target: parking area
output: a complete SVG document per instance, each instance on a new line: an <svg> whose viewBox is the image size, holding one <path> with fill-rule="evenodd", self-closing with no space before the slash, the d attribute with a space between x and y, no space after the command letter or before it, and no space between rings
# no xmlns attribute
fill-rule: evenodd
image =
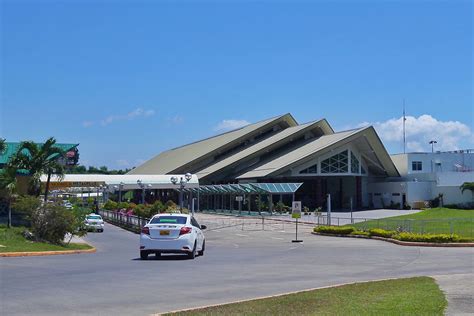
<svg viewBox="0 0 474 316"><path fill-rule="evenodd" d="M346 239L310 235L310 226L301 226L300 237L305 242L297 244L291 242L294 237L294 226L276 226L272 229L243 229L237 225L226 227L216 218L198 216L200 223L208 225L210 230L205 231L207 243L206 255L189 261L185 257L171 255L156 259L152 255L148 261L139 260L138 235L107 224L104 233L90 234L85 239L98 248L97 253L81 255L0 259L1 297L1 314L10 315L83 315L143 315L211 304L221 303L341 283L385 278L426 275L472 274L474 250L469 248L435 248L403 247L374 240Z"/></svg>

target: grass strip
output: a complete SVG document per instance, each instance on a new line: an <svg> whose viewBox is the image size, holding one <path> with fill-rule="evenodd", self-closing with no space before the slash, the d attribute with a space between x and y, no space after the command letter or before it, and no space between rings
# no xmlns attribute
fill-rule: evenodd
<svg viewBox="0 0 474 316"><path fill-rule="evenodd" d="M0 253L15 252L28 252L51 251L78 250L92 249L93 247L87 244L79 243L71 243L67 245L55 245L47 243L31 241L24 238L22 234L25 228L23 227L11 227L13 228L0 227Z"/></svg>
<svg viewBox="0 0 474 316"><path fill-rule="evenodd" d="M433 279L429 277L415 277L402 279L352 284L268 298L254 300L174 313L164 315L443 315L447 302L443 293Z"/></svg>

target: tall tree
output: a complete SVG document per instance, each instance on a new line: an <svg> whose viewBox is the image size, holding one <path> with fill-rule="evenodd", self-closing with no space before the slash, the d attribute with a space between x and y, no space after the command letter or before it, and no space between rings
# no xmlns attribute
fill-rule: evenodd
<svg viewBox="0 0 474 316"><path fill-rule="evenodd" d="M0 155L6 148L6 144L5 139L1 138L0 139Z"/></svg>
<svg viewBox="0 0 474 316"><path fill-rule="evenodd" d="M56 141L52 136L44 144L40 145L30 141L22 142L11 163L16 169L25 169L32 178L32 183L35 185L40 185L40 176L46 173L47 177L44 199L46 202L48 197L51 175L55 175L61 178L64 176L64 166L57 160L65 155L65 153L62 149L55 147Z"/></svg>
<svg viewBox="0 0 474 316"><path fill-rule="evenodd" d="M12 224L11 209L11 203L13 195L16 190L17 181L16 176L16 169L8 166L0 171L0 190L4 191L6 196L7 201L8 213L8 227L10 228Z"/></svg>
<svg viewBox="0 0 474 316"><path fill-rule="evenodd" d="M463 194L465 190L470 190L473 194L474 196L474 182L464 182L460 187L460 188L462 192Z"/></svg>

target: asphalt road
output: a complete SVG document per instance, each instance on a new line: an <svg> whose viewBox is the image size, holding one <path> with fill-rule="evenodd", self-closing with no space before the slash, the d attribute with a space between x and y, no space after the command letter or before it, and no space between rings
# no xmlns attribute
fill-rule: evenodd
<svg viewBox="0 0 474 316"><path fill-rule="evenodd" d="M139 261L138 256L138 235L107 225L104 234L89 234L86 240L98 248L98 252L94 254L42 257L0 258L0 315L111 315L141 315L244 299L348 282L386 278L425 275L473 274L474 248L439 248L405 247L374 240L346 239L310 235L308 228L301 234L302 244L291 243L295 233L286 226L286 232L274 231L243 231L234 227L207 231L206 254L191 261L180 256L167 256L158 260Z"/></svg>

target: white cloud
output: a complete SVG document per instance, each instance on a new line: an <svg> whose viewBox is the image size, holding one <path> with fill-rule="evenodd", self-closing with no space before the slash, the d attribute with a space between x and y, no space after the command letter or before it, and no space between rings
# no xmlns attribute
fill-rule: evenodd
<svg viewBox="0 0 474 316"><path fill-rule="evenodd" d="M115 121L130 120L131 120L142 117L144 118L152 116L155 114L155 111L151 109L152 110L145 110L141 108L138 108L124 115L112 115L105 118L105 119L101 120L101 125L104 126L108 125Z"/></svg>
<svg viewBox="0 0 474 316"><path fill-rule="evenodd" d="M238 120L231 119L227 120L224 120L219 123L214 129L216 131L227 131L240 128L242 127L250 124L248 121L244 120Z"/></svg>
<svg viewBox="0 0 474 316"><path fill-rule="evenodd" d="M93 121L85 121L81 124L84 125L82 126L86 128L91 126L95 124L94 123Z"/></svg>
<svg viewBox="0 0 474 316"><path fill-rule="evenodd" d="M427 114L418 117L410 116L406 116L406 141L408 151L430 151L432 146L428 143L432 140L438 141L434 149L444 151L461 149L462 147L474 144L474 135L469 126L458 121L441 121ZM403 140L403 117L398 118L393 118L383 122L376 122L372 124L384 143L389 144L402 144ZM358 125L358 127L370 125L367 121Z"/></svg>

